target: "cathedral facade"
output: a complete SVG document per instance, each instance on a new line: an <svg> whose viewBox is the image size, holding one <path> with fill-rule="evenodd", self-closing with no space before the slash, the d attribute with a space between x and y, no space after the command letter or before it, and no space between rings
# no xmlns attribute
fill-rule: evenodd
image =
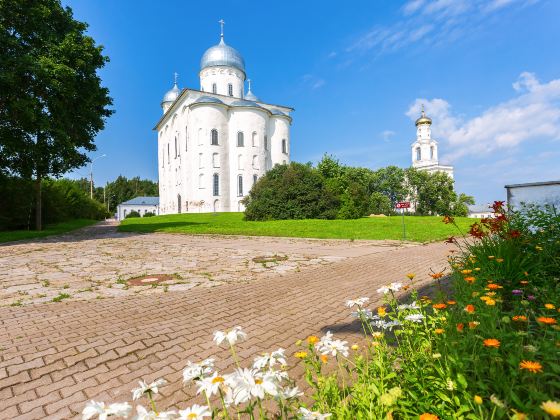
<svg viewBox="0 0 560 420"><path fill-rule="evenodd" d="M290 163L290 132L292 108L263 102L252 93L250 82L247 78L244 59L238 51L225 43L222 29L219 43L205 51L200 62L200 89L178 88L176 75L174 86L164 95L161 105L163 114L154 129L158 134L159 214L244 211L241 201L258 179L276 164ZM244 91L248 81L248 92Z"/></svg>
<svg viewBox="0 0 560 420"><path fill-rule="evenodd" d="M412 157L412 167L421 170L431 173L438 172L443 172L453 179L453 166L439 164L438 151L438 142L431 137L431 131L432 119L426 116L423 105L421 115L416 121L415 124L417 128L417 137L415 142L411 145Z"/></svg>

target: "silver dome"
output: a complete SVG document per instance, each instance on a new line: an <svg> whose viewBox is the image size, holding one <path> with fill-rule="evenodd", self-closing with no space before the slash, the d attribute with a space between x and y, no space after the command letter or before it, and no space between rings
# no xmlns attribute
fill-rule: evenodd
<svg viewBox="0 0 560 420"><path fill-rule="evenodd" d="M176 100L180 93L180 89L178 88L176 82L173 87L173 88L166 92L163 98L162 103L169 102L173 102Z"/></svg>
<svg viewBox="0 0 560 420"><path fill-rule="evenodd" d="M219 99L214 97L208 96L202 96L193 102L193 104L215 104L226 105Z"/></svg>
<svg viewBox="0 0 560 420"><path fill-rule="evenodd" d="M255 101L255 102L259 101L259 98L250 91L252 90L250 90L245 94L244 98L247 100L251 101Z"/></svg>
<svg viewBox="0 0 560 420"><path fill-rule="evenodd" d="M245 63L243 58L237 50L225 44L223 38L221 38L220 43L208 49L203 55L200 62L200 66L201 70L207 67L220 66L230 66L238 69L245 73Z"/></svg>
<svg viewBox="0 0 560 420"><path fill-rule="evenodd" d="M249 100L244 100L246 99L242 100L238 100L231 103L230 106L235 107L247 107L262 108L261 106L254 102Z"/></svg>

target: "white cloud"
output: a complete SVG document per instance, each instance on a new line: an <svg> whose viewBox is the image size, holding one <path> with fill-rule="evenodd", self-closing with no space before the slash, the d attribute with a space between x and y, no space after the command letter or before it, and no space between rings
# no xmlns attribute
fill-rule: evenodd
<svg viewBox="0 0 560 420"><path fill-rule="evenodd" d="M384 130L384 131L380 133L381 138L386 142L390 141L391 138L396 134L394 131L390 130Z"/></svg>
<svg viewBox="0 0 560 420"><path fill-rule="evenodd" d="M323 79L311 74L306 74L301 77L301 81L303 85L313 90L318 89L324 85L325 85L326 81Z"/></svg>
<svg viewBox="0 0 560 420"><path fill-rule="evenodd" d="M560 78L541 84L533 73L523 72L513 86L518 95L510 100L498 104L487 109L477 116L469 119L465 119L452 113L450 104L443 99L416 99L405 114L414 120L419 116L420 104L424 103L427 113L433 120L433 132L435 138L446 142L445 155L449 160L456 160L465 156L487 156L495 152L514 149L523 143L560 140Z"/></svg>

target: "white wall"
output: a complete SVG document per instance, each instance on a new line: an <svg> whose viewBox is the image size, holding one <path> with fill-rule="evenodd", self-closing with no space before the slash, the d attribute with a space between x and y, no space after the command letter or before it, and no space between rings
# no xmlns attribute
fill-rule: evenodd
<svg viewBox="0 0 560 420"><path fill-rule="evenodd" d="M117 220L124 220L126 215L133 211L133 210L139 212L142 217L146 212L151 212L157 215L159 214L158 205L117 205Z"/></svg>
<svg viewBox="0 0 560 420"><path fill-rule="evenodd" d="M515 209L519 209L521 207L521 203L534 204L540 205L549 204L556 206L556 208L560 208L560 181L547 183L541 185L513 186L511 188L507 188L508 198L508 207Z"/></svg>

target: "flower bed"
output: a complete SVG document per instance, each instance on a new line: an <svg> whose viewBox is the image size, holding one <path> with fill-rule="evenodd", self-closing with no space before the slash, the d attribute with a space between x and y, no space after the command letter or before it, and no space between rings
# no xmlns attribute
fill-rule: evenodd
<svg viewBox="0 0 560 420"><path fill-rule="evenodd" d="M363 329L364 343L351 345L328 332L322 338L311 336L297 343L302 348L292 356L305 365L305 378L311 389L312 405L301 403L302 394L286 371L288 357L283 349L256 357L252 367L241 367L237 359L235 345L246 337L241 328L213 334L216 345L229 347L237 367L232 373L222 374L214 370L214 359L187 363L183 376L186 385L195 385L198 393L204 395L207 405L194 405L183 410L158 411L155 400L159 388L165 384L162 379L150 384L142 383L133 392L133 400L145 398L150 407L137 406L137 419L172 418L188 419L219 418L394 419L416 418L423 419L543 419L560 417L560 366L559 362L560 340L559 314L560 220L554 209L540 210L535 208L507 216L500 201L494 204L495 217L472 225L470 238L447 240L458 245L460 250L450 255L451 291L439 285L445 273L431 273L439 287L436 297L419 296L412 272L400 281L381 287L377 292L383 296L383 305L369 308L367 297L346 301ZM115 416L128 416L133 408L127 403L107 405L92 401L84 408L84 418ZM444 222L453 224L453 218L445 217Z"/></svg>

